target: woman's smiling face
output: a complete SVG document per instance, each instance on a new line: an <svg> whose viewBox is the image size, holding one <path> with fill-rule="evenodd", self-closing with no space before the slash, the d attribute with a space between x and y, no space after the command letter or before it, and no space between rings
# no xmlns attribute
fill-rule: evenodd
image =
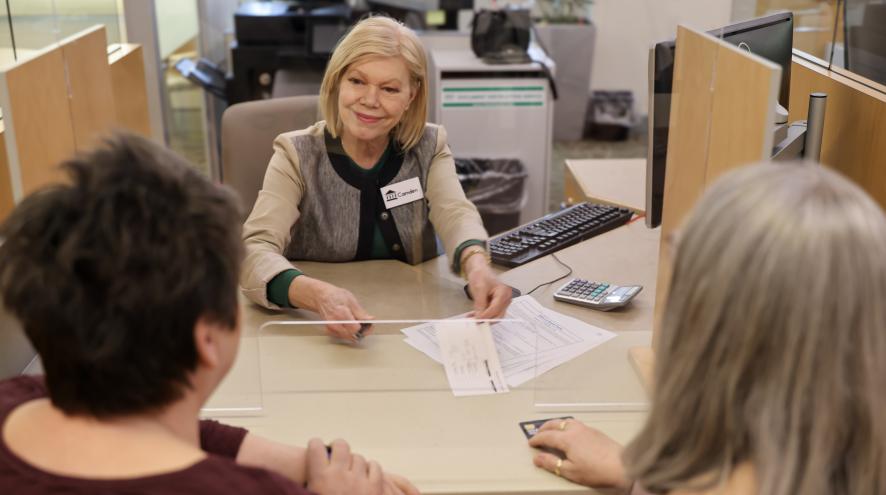
<svg viewBox="0 0 886 495"><path fill-rule="evenodd" d="M390 132L400 121L415 96L415 88L412 87L410 75L405 62L401 57L373 57L353 64L346 70L340 84L338 95L338 106L339 118L342 124L342 137L367 142L386 139Z"/></svg>

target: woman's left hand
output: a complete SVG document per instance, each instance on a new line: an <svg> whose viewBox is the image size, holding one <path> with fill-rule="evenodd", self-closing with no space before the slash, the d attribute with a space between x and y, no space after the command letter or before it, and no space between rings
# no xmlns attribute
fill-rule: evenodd
<svg viewBox="0 0 886 495"><path fill-rule="evenodd" d="M503 317L512 297L512 291L510 287L500 282L486 261L482 256L472 256L465 260L464 267L465 274L468 282L469 290L474 302L474 317L478 319L495 319Z"/></svg>
<svg viewBox="0 0 886 495"><path fill-rule="evenodd" d="M565 455L565 460L549 452L540 452L533 457L534 464L576 483L595 488L615 489L620 493L628 493L631 488L631 482L626 476L621 457L623 447L608 436L573 419L555 419L545 423L529 441L530 446L537 448L557 449Z"/></svg>

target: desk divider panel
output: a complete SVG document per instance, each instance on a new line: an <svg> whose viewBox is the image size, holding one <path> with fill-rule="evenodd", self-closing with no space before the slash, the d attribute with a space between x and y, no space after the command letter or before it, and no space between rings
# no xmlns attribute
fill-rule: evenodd
<svg viewBox="0 0 886 495"><path fill-rule="evenodd" d="M7 151L5 139L5 129L4 122L0 118L0 223L7 217L14 207L13 192Z"/></svg>
<svg viewBox="0 0 886 495"><path fill-rule="evenodd" d="M139 45L124 45L109 57L104 26L96 25L0 70L0 105L3 111L3 142L0 147L0 222L6 217L18 201L43 185L60 181L64 178L58 165L77 151L84 151L97 144L97 140L118 126L150 136L143 59ZM119 113L116 107L116 100L124 102Z"/></svg>
<svg viewBox="0 0 886 495"><path fill-rule="evenodd" d="M730 169L767 159L771 155L774 114L781 73L780 67L705 33L680 25L678 29L663 209L653 337L653 349L657 340L671 276L672 236L709 184ZM654 360L647 349L639 348L631 350L631 360L642 378L651 377Z"/></svg>
<svg viewBox="0 0 886 495"><path fill-rule="evenodd" d="M806 120L809 94L813 92L823 92L828 95L821 151L821 162L839 171L855 182L874 198L882 208L886 209L886 86L872 81L861 82L861 78L857 81L835 70L831 71L799 56L793 55L790 96L789 121Z"/></svg>
<svg viewBox="0 0 886 495"><path fill-rule="evenodd" d="M65 60L70 96L70 113L77 151L89 149L96 144L98 139L115 125L116 116L107 51L107 40L104 26L97 25L74 35L60 42Z"/></svg>
<svg viewBox="0 0 886 495"><path fill-rule="evenodd" d="M125 129L147 136L151 136L150 117L145 79L145 71L143 51L140 45L134 44L121 44L118 49L112 52L109 57L111 81L117 125Z"/></svg>
<svg viewBox="0 0 886 495"><path fill-rule="evenodd" d="M4 131L9 167L13 202L17 202L27 194L48 183L60 181L63 176L57 168L58 163L72 155L76 151L75 138L71 118L64 53L61 46L54 45L0 71L0 106L3 110Z"/></svg>

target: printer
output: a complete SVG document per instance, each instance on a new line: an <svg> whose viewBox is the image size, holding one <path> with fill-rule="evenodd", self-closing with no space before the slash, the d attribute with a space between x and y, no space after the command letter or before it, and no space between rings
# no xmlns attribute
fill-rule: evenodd
<svg viewBox="0 0 886 495"><path fill-rule="evenodd" d="M227 101L229 105L240 102L287 95L284 85L289 85L288 94L299 94L316 93L327 62L339 39L348 29L352 21L352 10L345 2L333 0L296 0L292 1L255 1L242 3L234 14L235 39L231 48L231 75L226 84Z"/></svg>

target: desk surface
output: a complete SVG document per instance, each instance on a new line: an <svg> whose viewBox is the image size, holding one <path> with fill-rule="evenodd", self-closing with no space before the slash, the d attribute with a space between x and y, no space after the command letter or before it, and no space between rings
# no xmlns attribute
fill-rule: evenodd
<svg viewBox="0 0 886 495"><path fill-rule="evenodd" d="M565 190L568 203L587 201L610 204L628 208L642 215L645 209L646 167L646 158L638 159L566 159Z"/></svg>
<svg viewBox="0 0 886 495"><path fill-rule="evenodd" d="M367 338L359 348L334 344L316 330L298 332L289 327L265 327L256 353L257 327L270 320L314 320L309 312L272 313L246 303L244 317L245 344L229 380L238 380L238 369L255 365L256 355L261 354L263 412L258 416L224 417L225 421L285 442L302 445L314 435L329 441L337 437L348 439L355 450L379 461L387 469L406 475L425 493L563 493L588 491L533 467L532 454L518 426L519 421L570 414L625 442L641 427L645 412L542 410L536 405L547 390L537 384L541 377L501 395L455 398L449 389L442 367L405 344L393 327ZM645 288L630 307L606 314L553 301L552 293L562 282L540 289L533 294L543 305L617 333L617 337L549 373L554 377L572 377L597 389L599 395L617 394L645 400L640 384L627 359L628 348L650 343L659 233L637 222L559 252L557 257L573 267L573 275L626 284L642 284ZM462 281L448 272L444 257L414 267L394 261L375 261L337 265L299 263L306 272L351 289L376 318L421 319L448 317L471 308L462 292ZM502 279L524 291L566 272L549 256L501 274Z"/></svg>

